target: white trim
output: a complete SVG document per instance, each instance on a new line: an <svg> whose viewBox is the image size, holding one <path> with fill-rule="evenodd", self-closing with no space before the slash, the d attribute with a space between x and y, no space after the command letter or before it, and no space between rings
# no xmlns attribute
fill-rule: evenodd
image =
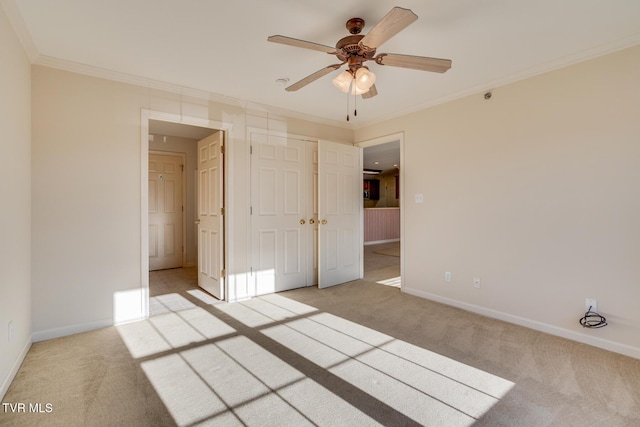
<svg viewBox="0 0 640 427"><path fill-rule="evenodd" d="M399 238L395 238L397 239L391 239L374 241L364 242L364 246L379 244L387 243L398 242L402 240Z"/></svg>
<svg viewBox="0 0 640 427"><path fill-rule="evenodd" d="M263 113L280 115L346 129L357 130L385 121L401 117L461 98L484 92L489 89L503 86L543 74L635 46L640 43L640 35L635 35L628 38L614 42L537 66L532 68L460 91L449 95L427 101L411 108L401 109L393 113L356 123L346 123L342 121L334 120L268 105L256 103L250 100L242 100L234 97L221 95L200 90L123 73L52 57L41 55L27 47L28 43L24 41L25 49L35 65L40 65L77 73L169 92L229 105L245 108L250 112L249 105L254 109L260 108ZM14 23L13 15L8 17Z"/></svg>
<svg viewBox="0 0 640 427"><path fill-rule="evenodd" d="M343 122L300 112L264 104L260 104L250 100L245 100L171 83L160 81L80 63L43 55L39 55L33 60L33 64L80 74L138 86L147 88L160 90L184 96L228 105L243 108L250 113L258 107L260 112L272 115L278 115L351 130L351 126ZM247 107L250 103L251 108Z"/></svg>
<svg viewBox="0 0 640 427"><path fill-rule="evenodd" d="M33 343L47 340L81 333L95 330L114 326L114 318L107 318L100 320L79 324L78 324L36 332L32 333L32 339ZM129 322L132 321L141 320L143 319L130 319Z"/></svg>
<svg viewBox="0 0 640 427"><path fill-rule="evenodd" d="M487 90L508 85L520 81L593 59L635 46L640 43L640 33L633 36L597 47L536 66L530 68L517 73L502 77L440 98L429 100L425 103L419 104L411 108L401 109L394 113L355 124L353 129L357 130L385 121L401 117L462 98L480 93L486 92Z"/></svg>
<svg viewBox="0 0 640 427"><path fill-rule="evenodd" d="M4 12L8 19L25 52L31 63L34 63L38 58L39 54L37 49L26 24L23 19L22 15L19 8L14 0L0 0L0 7Z"/></svg>
<svg viewBox="0 0 640 427"><path fill-rule="evenodd" d="M18 372L27 354L31 347L33 341L30 335L29 338L23 347L22 351L19 354L10 370L0 386L0 401L3 401L5 395L8 389Z"/></svg>
<svg viewBox="0 0 640 427"><path fill-rule="evenodd" d="M563 328L533 320L472 304L422 291L413 289L409 289L405 287L402 292L465 310L474 313L532 329L541 332L564 338L596 347L638 359L640 359L640 348L618 343L613 341L583 334Z"/></svg>

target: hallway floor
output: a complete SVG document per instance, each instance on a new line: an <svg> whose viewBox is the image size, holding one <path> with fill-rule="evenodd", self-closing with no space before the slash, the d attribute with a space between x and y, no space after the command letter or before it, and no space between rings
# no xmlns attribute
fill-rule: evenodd
<svg viewBox="0 0 640 427"><path fill-rule="evenodd" d="M364 246L364 281L377 283L400 288L400 241ZM186 292L190 290L200 290L197 285L197 269L193 268L179 268L153 271L149 272L150 297L166 294L172 292ZM154 308L152 303L150 314L154 314Z"/></svg>

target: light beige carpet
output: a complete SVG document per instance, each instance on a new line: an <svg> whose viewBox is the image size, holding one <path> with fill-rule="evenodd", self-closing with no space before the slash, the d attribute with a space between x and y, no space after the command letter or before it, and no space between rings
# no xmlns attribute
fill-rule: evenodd
<svg viewBox="0 0 640 427"><path fill-rule="evenodd" d="M155 314L148 320L34 344L2 402L51 404L51 413L13 413L0 410L0 426L142 426L311 425L356 426L370 425L495 426L640 426L640 361L403 294L398 289L363 280L323 290L305 288L231 304L211 304L213 299L192 286L194 271L181 269L152 273L152 307Z"/></svg>

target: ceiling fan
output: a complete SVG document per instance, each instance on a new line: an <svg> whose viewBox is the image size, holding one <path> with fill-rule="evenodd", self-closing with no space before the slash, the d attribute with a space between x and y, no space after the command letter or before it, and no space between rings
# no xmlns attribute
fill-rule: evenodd
<svg viewBox="0 0 640 427"><path fill-rule="evenodd" d="M381 65L400 67L440 73L446 72L451 66L451 60L445 59L400 54L386 53L376 54L376 50L384 43L419 18L410 9L395 7L385 16L365 35L360 34L365 25L365 21L360 18L352 18L345 23L350 35L339 40L334 48L329 46L279 35L274 35L267 38L268 41L327 53L335 56L342 62L325 67L289 86L284 90L291 91L296 91L347 64L347 69L333 80L333 84L343 92L370 98L376 95L375 76L364 64L369 60Z"/></svg>

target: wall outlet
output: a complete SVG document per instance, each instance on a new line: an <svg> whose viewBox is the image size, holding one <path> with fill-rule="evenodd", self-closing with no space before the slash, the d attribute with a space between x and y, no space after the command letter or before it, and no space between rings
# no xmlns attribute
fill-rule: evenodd
<svg viewBox="0 0 640 427"><path fill-rule="evenodd" d="M597 312L598 308L597 307L597 300L595 299L586 298L585 303L585 311L588 311L591 307L591 311L593 312Z"/></svg>
<svg viewBox="0 0 640 427"><path fill-rule="evenodd" d="M10 342L13 340L14 332L13 321L10 321L8 324L8 342Z"/></svg>
<svg viewBox="0 0 640 427"><path fill-rule="evenodd" d="M475 277L474 276L473 281L474 288L478 288L478 290L481 286L481 281L479 277Z"/></svg>
<svg viewBox="0 0 640 427"><path fill-rule="evenodd" d="M452 280L452 276L451 272L445 272L445 281L447 282L451 282Z"/></svg>

